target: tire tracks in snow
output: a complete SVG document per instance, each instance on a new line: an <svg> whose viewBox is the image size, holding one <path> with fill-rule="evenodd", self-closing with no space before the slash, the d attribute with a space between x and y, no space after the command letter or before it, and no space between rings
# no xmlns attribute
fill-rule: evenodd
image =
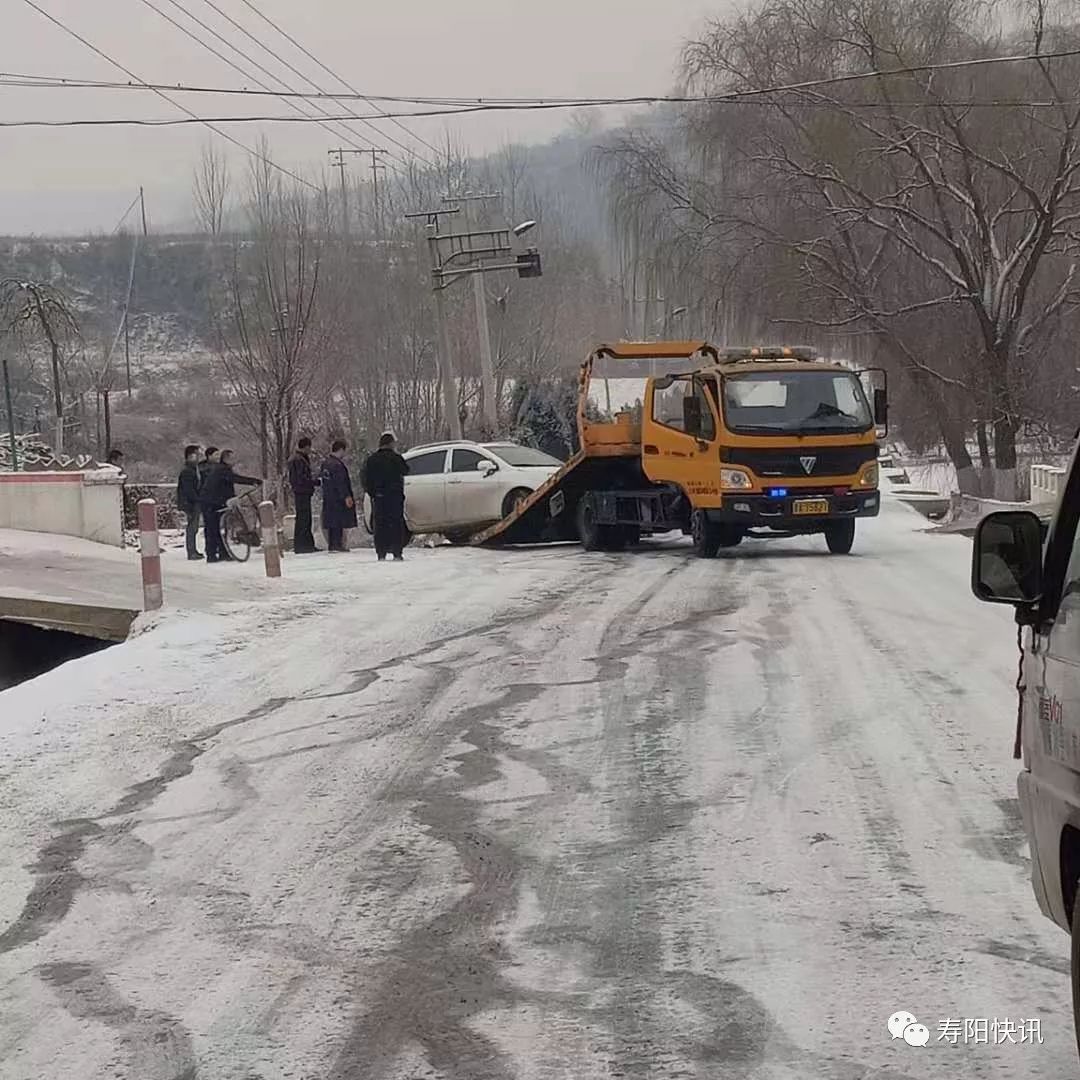
<svg viewBox="0 0 1080 1080"><path fill-rule="evenodd" d="M296 702L359 696L389 672L468 639L486 639L559 606L563 590L555 589L524 603L516 610L436 639L411 651L350 673L350 681L342 690L321 694L271 697L243 715L215 724L173 744L173 750L153 776L130 786L114 804L95 817L59 821L59 833L43 844L30 868L34 881L18 915L0 934L0 955L41 941L68 916L80 892L93 883L77 867L91 845L114 844L129 837L138 820L174 783L191 775L199 759L216 747L218 738L230 730L272 717ZM98 965L83 959L63 959L40 964L33 970L52 988L66 1011L77 1017L98 1019L115 1031L129 1058L129 1076L143 1080L195 1080L198 1074L190 1034L178 1019L125 1002ZM226 766L225 785L242 800L258 798L250 779L252 763L233 759ZM449 670L420 708L429 705L454 678ZM136 861L143 866L153 858L153 848L139 841ZM420 749L402 763L390 783L415 766ZM229 817L238 809L233 806L210 816ZM370 824L369 819L353 821L352 826ZM116 866L114 876L125 868Z"/></svg>

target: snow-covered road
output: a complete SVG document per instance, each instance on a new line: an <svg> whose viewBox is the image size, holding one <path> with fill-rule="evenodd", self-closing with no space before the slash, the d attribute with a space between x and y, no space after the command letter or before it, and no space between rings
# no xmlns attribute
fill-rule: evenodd
<svg viewBox="0 0 1080 1080"><path fill-rule="evenodd" d="M916 514L890 503L880 520L864 524L852 558L826 557L821 540L749 543L713 563L696 560L682 543L617 556L564 549L500 552L452 549L412 552L405 565L374 564L366 554L304 564L284 587L195 615L165 618L129 643L0 694L0 1076L5 1080L586 1080L613 1077L785 1080L954 1080L1076 1076L1065 936L1040 916L1029 886L1011 762L1015 652L1010 612L977 606L967 591L968 540L926 535ZM944 1019L1040 1020L1043 1043L980 1043L937 1039ZM886 1019L906 1008L931 1029L924 1049L889 1039Z"/></svg>

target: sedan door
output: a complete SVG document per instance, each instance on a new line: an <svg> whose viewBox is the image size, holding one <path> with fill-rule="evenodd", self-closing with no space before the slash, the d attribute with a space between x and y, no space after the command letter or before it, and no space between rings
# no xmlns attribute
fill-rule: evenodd
<svg viewBox="0 0 1080 1080"><path fill-rule="evenodd" d="M406 503L406 517L410 530L415 533L438 531L446 522L446 484L447 476L445 472L447 453L445 448L421 453L407 458L410 471L405 481Z"/></svg>
<svg viewBox="0 0 1080 1080"><path fill-rule="evenodd" d="M458 447L452 450L447 489L447 527L468 527L492 522L501 518L501 486L498 482L498 465L493 459L471 448ZM481 471L478 467L482 462L488 462L494 467L488 472Z"/></svg>

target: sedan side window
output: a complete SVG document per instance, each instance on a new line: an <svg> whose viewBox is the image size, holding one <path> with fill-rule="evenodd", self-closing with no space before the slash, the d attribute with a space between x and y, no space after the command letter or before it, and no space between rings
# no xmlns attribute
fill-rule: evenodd
<svg viewBox="0 0 1080 1080"><path fill-rule="evenodd" d="M471 449L454 449L453 451L451 471L455 473L470 472L476 472L479 462L489 460L485 456Z"/></svg>
<svg viewBox="0 0 1080 1080"><path fill-rule="evenodd" d="M409 476L433 475L443 473L445 465L446 451L439 451L422 454L408 459L410 469Z"/></svg>

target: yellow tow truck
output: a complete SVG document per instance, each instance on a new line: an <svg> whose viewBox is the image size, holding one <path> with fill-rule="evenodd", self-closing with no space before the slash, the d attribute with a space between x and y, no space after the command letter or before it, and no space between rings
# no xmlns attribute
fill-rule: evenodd
<svg viewBox="0 0 1080 1080"><path fill-rule="evenodd" d="M783 346L720 349L706 342L633 342L599 346L582 365L577 419L581 447L565 465L508 516L473 539L475 544L491 546L578 539L588 550L618 550L637 543L643 535L680 530L692 537L696 553L709 559L749 535L782 536L824 534L830 552L845 554L853 547L856 519L879 514L878 437L887 422L886 386L867 388L863 381L878 370L859 372L841 364L819 360L811 349Z"/></svg>

